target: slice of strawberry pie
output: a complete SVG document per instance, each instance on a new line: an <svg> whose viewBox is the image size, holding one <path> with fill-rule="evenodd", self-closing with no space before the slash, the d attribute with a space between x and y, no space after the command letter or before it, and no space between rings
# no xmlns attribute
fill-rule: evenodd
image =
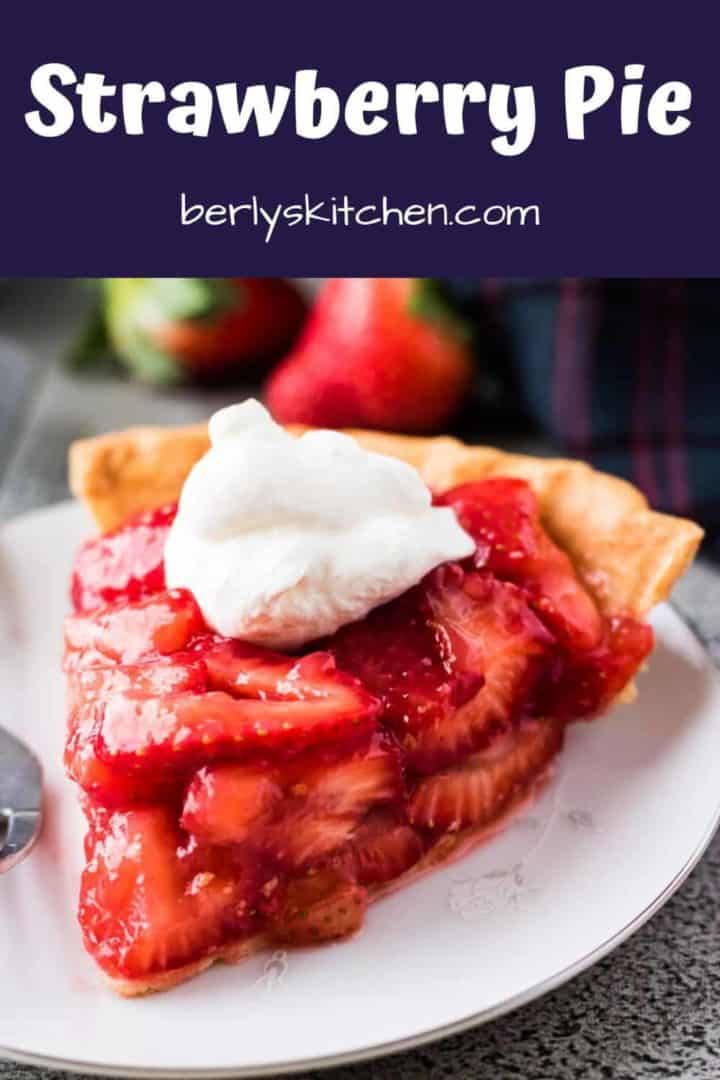
<svg viewBox="0 0 720 1080"><path fill-rule="evenodd" d="M104 531L83 545L75 563L64 641L68 692L67 772L78 786L88 825L78 914L86 947L116 990L127 995L168 988L220 959L232 961L273 943L307 944L343 938L360 928L371 900L462 851L532 794L561 748L567 723L598 716L632 694L632 680L652 650L652 631L643 618L689 564L702 534L694 523L653 513L635 488L576 463L517 457L444 439L412 439L368 433L290 432L279 428L256 402L219 412L205 430L138 429L75 444L70 479Z"/></svg>

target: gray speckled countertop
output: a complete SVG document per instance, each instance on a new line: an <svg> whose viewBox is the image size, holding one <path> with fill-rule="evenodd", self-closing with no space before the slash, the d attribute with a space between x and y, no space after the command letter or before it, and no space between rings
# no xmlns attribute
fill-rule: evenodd
<svg viewBox="0 0 720 1080"><path fill-rule="evenodd" d="M685 884L654 918L611 955L558 990L498 1021L421 1049L366 1064L302 1076L328 1076L335 1080L442 1080L596 1080L654 1080L658 1078L717 1080L720 1076L720 834ZM109 395L106 383L69 383L54 363L83 310L87 300L68 284L34 282L29 286L9 282L0 296L0 519L66 497L64 459L69 438L129 423L186 422L203 416L233 395L211 392L194 395L152 393L118 382ZM720 570L701 561L678 587L675 602L720 662ZM66 1074L0 1061L0 1080L49 1080Z"/></svg>

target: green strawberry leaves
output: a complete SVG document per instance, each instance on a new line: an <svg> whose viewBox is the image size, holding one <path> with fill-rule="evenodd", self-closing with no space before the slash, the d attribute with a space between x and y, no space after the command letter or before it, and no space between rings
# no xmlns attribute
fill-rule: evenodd
<svg viewBox="0 0 720 1080"><path fill-rule="evenodd" d="M437 327L463 343L472 344L474 335L472 326L461 314L457 307L453 302L451 293L447 286L437 279L425 278L414 279L414 286L410 293L409 310L412 315Z"/></svg>
<svg viewBox="0 0 720 1080"><path fill-rule="evenodd" d="M238 291L226 278L110 278L99 281L98 303L88 322L68 353L66 363L71 370L85 373L111 370L118 363L113 363L112 356L137 379L157 385L171 385L185 380L187 373L170 352L153 343L153 332L180 322L201 321L210 323L238 302Z"/></svg>
<svg viewBox="0 0 720 1080"><path fill-rule="evenodd" d="M164 323L182 320L213 319L237 303L237 293L226 279L220 278L207 279L201 278L148 278L139 280L143 283L137 297L145 313ZM111 281L105 287L112 289Z"/></svg>
<svg viewBox="0 0 720 1080"><path fill-rule="evenodd" d="M109 354L110 347L107 335L104 316L101 306L97 304L80 332L69 348L65 357L65 363L69 370L79 373L100 368L111 369L115 366Z"/></svg>

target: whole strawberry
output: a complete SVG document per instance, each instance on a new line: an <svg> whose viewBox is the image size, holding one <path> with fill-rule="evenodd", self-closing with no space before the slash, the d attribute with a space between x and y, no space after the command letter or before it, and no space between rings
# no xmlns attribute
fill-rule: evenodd
<svg viewBox="0 0 720 1080"><path fill-rule="evenodd" d="M267 402L277 421L331 427L364 427L403 432L430 432L442 429L461 404L469 389L472 373L472 358L466 332L433 282L422 279L378 278L331 278L318 297L315 307L295 348L269 378L266 388Z"/></svg>
<svg viewBox="0 0 720 1080"><path fill-rule="evenodd" d="M100 281L100 299L95 321L70 358L75 367L87 367L109 350L136 377L147 382L168 383L192 377L216 377L240 370L257 361L279 355L290 346L305 316L305 303L295 286L281 278L113 278Z"/></svg>

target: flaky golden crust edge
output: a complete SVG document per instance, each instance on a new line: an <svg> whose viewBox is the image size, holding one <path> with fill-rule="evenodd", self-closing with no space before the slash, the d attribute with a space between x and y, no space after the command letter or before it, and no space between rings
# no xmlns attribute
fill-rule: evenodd
<svg viewBox="0 0 720 1080"><path fill-rule="evenodd" d="M642 493L631 484L573 460L516 455L485 446L469 446L449 437L423 438L364 431L347 432L368 449L401 459L416 467L429 485L439 490L493 475L515 476L527 480L538 494L544 526L568 553L587 586L605 613L624 612L642 616L666 597L691 562L704 533L693 521L652 511ZM139 427L74 442L69 453L70 490L87 505L100 528L106 532L132 514L176 499L193 464L203 455L209 446L206 425L173 428Z"/></svg>
<svg viewBox="0 0 720 1080"><path fill-rule="evenodd" d="M271 947L274 943L264 935L259 934L251 938L235 943L230 943L211 955L181 967L148 976L142 979L129 979L104 976L105 983L118 995L127 998L135 997L168 990L201 974L217 962L224 962L230 964L237 964L255 954Z"/></svg>

